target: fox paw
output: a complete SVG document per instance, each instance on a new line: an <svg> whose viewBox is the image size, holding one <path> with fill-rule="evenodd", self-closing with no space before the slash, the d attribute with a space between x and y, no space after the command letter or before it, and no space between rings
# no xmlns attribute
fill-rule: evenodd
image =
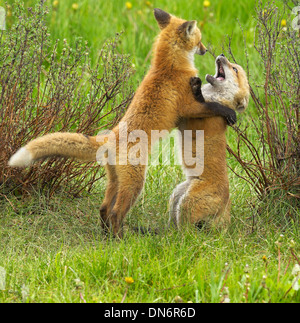
<svg viewBox="0 0 300 323"><path fill-rule="evenodd" d="M192 77L190 80L190 84L192 91L193 94L198 102L205 102L204 98L202 94L201 85L202 87L202 82L200 78L198 77Z"/></svg>
<svg viewBox="0 0 300 323"><path fill-rule="evenodd" d="M202 81L201 80L199 77L193 77L190 79L190 83L192 90L193 94L196 95L200 92L201 92Z"/></svg>
<svg viewBox="0 0 300 323"><path fill-rule="evenodd" d="M236 112L232 110L232 112L225 117L226 121L229 126L232 126L237 123L237 117Z"/></svg>

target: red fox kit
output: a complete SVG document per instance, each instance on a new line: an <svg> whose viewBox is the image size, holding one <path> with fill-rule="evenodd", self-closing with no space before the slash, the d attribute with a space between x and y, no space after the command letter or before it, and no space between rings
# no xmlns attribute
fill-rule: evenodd
<svg viewBox="0 0 300 323"><path fill-rule="evenodd" d="M194 64L194 54L205 54L206 50L201 41L201 32L197 27L195 21L186 21L175 17L159 9L155 9L154 14L161 31L154 46L153 57L151 67L138 89L129 107L122 120L122 124L126 124L126 136L137 130L143 130L150 139L152 130L170 130L176 127L181 118L192 118L209 117L220 115L228 119L232 117L234 111L217 103L210 102L206 103L197 102L194 97L189 82L191 77L195 77L197 73ZM146 165L132 165L123 161L128 161L128 151L137 143L133 142L126 143L125 152L118 143L124 129L119 124L111 131L116 140L116 163L112 165L105 165L108 181L105 196L100 211L104 226L112 229L114 234L122 235L120 228L126 214L135 202L143 188L146 171ZM72 157L85 161L95 161L97 151L103 144L101 138L85 136L81 134L55 133L33 140L11 157L9 164L14 167L22 167L27 166L39 159L52 156ZM146 160L151 146L151 139L146 142L141 141L139 144L141 148L140 153Z"/></svg>
<svg viewBox="0 0 300 323"><path fill-rule="evenodd" d="M172 195L170 201L170 221L176 224L177 226L185 222L201 225L204 222L212 222L224 225L230 221L230 207L229 184L226 161L226 124L223 118L219 117L214 118L194 119L188 119L182 122L179 127L184 137L184 130L193 130L193 141L195 141L195 134L196 130L204 130L204 172L199 176L192 175L193 168L184 164L184 169L186 174L187 180L177 186ZM247 77L242 67L230 63L222 53L216 60L216 74L214 77L207 74L206 79L209 83L202 87L202 93L205 101L216 101L226 105L232 109L240 112L247 108L249 100L249 87ZM192 81L193 91L197 99L201 100L201 83L200 79L196 78ZM192 149L193 156L195 156L195 142Z"/></svg>

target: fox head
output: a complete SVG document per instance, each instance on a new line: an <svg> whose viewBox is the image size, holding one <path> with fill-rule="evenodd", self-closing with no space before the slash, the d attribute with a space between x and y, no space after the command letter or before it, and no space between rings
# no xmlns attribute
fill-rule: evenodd
<svg viewBox="0 0 300 323"><path fill-rule="evenodd" d="M200 29L197 27L197 23L195 20L191 21L186 21L171 15L168 13L160 9L154 9L154 15L162 32L162 34L166 34L174 47L178 47L178 49L187 51L194 54L204 55L207 51L206 47L202 44L202 37Z"/></svg>
<svg viewBox="0 0 300 323"><path fill-rule="evenodd" d="M249 89L249 85L246 73L242 67L236 64L232 63L222 54L216 58L216 73L214 76L210 75L206 75L206 81L211 84L203 86L203 93L207 93L214 100L227 105L235 110L239 112L243 112L247 108L249 101L250 93Z"/></svg>

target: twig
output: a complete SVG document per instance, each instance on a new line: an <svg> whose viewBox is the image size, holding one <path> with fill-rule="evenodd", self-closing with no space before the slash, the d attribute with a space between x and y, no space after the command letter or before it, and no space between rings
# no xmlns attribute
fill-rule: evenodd
<svg viewBox="0 0 300 323"><path fill-rule="evenodd" d="M280 244L278 244L278 272L277 283L279 283L280 279L281 263L281 257L280 248Z"/></svg>
<svg viewBox="0 0 300 323"><path fill-rule="evenodd" d="M82 294L81 292L80 294L80 299L85 303L87 303Z"/></svg>
<svg viewBox="0 0 300 323"><path fill-rule="evenodd" d="M284 299L293 288L295 286L299 279L299 274L294 280L291 287L290 287L284 295L283 297Z"/></svg>
<svg viewBox="0 0 300 323"><path fill-rule="evenodd" d="M223 291L226 285L227 280L231 270L231 268L228 268L225 274L224 281L223 285L220 291L221 293Z"/></svg>
<svg viewBox="0 0 300 323"><path fill-rule="evenodd" d="M292 255L298 263L300 266L300 260L299 259L295 254L294 252L291 248L291 253Z"/></svg>
<svg viewBox="0 0 300 323"><path fill-rule="evenodd" d="M128 292L128 288L129 289L127 285L125 292L121 301L121 303L124 303L125 300Z"/></svg>
<svg viewBox="0 0 300 323"><path fill-rule="evenodd" d="M293 257L290 257L287 265L284 272L284 276L285 276L290 265L292 258Z"/></svg>
<svg viewBox="0 0 300 323"><path fill-rule="evenodd" d="M8 202L11 206L16 213L17 211L17 210L10 200L9 200L7 196L1 193L0 194L0 195L4 197Z"/></svg>

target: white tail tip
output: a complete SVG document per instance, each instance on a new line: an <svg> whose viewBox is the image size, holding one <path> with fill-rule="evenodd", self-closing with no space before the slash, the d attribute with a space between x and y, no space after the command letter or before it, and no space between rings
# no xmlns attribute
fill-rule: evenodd
<svg viewBox="0 0 300 323"><path fill-rule="evenodd" d="M8 163L9 166L14 167L20 167L22 168L30 166L32 164L33 160L31 153L24 147L20 149L10 158L10 159Z"/></svg>

